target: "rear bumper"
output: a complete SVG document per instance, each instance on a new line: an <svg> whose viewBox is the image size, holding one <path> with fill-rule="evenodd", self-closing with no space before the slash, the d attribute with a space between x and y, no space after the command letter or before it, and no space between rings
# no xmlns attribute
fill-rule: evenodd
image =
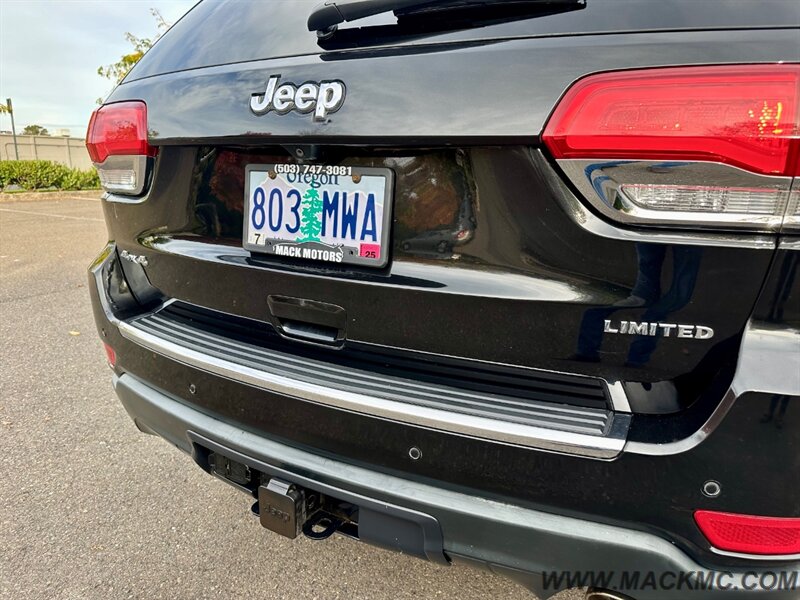
<svg viewBox="0 0 800 600"><path fill-rule="evenodd" d="M117 353L115 388L128 411L141 430L161 436L198 459L199 449L212 450L264 473L374 510L373 524L401 523L417 542L411 553L436 562L467 563L515 578L544 598L565 587L619 587L637 599L685 597L746 597L771 591L769 598L796 598L800 572L796 557L727 557L713 552L692 522L691 511L702 508L754 514L796 515L798 505L785 486L797 474L800 425L795 382L774 377L778 365L786 365L786 352L769 353L761 337L778 336L791 345L796 339L785 330L745 336L734 386L719 409L691 438L660 445L628 442L624 452L611 461L498 443L375 417L314 402L233 379L156 350L123 335L120 324L134 322L144 309L131 297L112 243L91 267L90 288L98 331ZM760 417L775 404L776 394L786 394L784 430L778 435ZM709 476L719 480L727 494L719 499L704 499L699 490ZM408 450L411 445L423 448L424 460L409 461ZM759 452L741 452L741 439L749 439ZM381 545L386 535L362 536L363 540Z"/></svg>
<svg viewBox="0 0 800 600"><path fill-rule="evenodd" d="M206 415L127 374L114 379L115 389L126 409L140 430L161 436L188 454L195 455L202 444L258 470L317 490L347 498L360 498L361 502L412 518L421 524L421 553L434 562L468 563L513 578L544 598L559 591L555 579L547 579L554 570L583 574L610 575L618 585L625 573L640 573L639 583L652 572L659 590L645 585L627 592L640 599L672 599L680 589L681 597L709 598L754 597L770 591L770 598L795 598L798 588L778 590L771 578L761 579L761 571L708 571L669 542L651 534L533 510L444 489L340 462L262 437ZM704 583L689 578L681 583L681 577L695 573ZM792 575L789 565L781 571Z"/></svg>

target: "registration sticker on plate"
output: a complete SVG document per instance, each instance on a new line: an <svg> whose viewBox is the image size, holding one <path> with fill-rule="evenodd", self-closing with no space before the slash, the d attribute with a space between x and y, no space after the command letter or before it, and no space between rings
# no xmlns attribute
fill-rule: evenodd
<svg viewBox="0 0 800 600"><path fill-rule="evenodd" d="M382 268L387 264L391 211L392 173L391 169L332 165L260 164L246 167L246 193L244 207L243 247L252 251L286 257L334 263L351 263Z"/></svg>

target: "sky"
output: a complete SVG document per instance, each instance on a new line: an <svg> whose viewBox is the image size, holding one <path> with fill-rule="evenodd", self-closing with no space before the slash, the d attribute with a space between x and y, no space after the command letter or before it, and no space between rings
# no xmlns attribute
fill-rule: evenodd
<svg viewBox="0 0 800 600"><path fill-rule="evenodd" d="M157 31L156 22L150 11L151 7L159 10L167 23L174 23L195 4L195 0L0 0L0 102L12 97L17 134L28 124L36 124L46 127L52 135L60 129L69 129L74 137L84 137L91 112L96 108L96 98L107 96L113 88L113 82L98 75L97 67L115 62L133 49L125 39L125 31L140 37L154 37ZM9 115L0 113L0 130L11 130Z"/></svg>

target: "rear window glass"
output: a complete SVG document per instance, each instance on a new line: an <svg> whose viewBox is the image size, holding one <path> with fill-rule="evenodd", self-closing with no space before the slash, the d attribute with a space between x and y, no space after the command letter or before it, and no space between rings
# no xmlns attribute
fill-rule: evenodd
<svg viewBox="0 0 800 600"><path fill-rule="evenodd" d="M315 2L291 0L272 0L268 2L219 0L207 0L198 4L169 30L133 69L128 78L136 79L179 70L266 58L319 52L315 33L307 31L306 23L309 11L315 6Z"/></svg>
<svg viewBox="0 0 800 600"><path fill-rule="evenodd" d="M627 0L622 11L617 0L577 0L571 11L533 17L522 17L497 23L477 20L474 27L452 31L417 32L413 35L392 35L392 27L379 27L396 21L391 12L343 24L339 28L358 30L358 42L346 47L353 49L382 44L401 45L508 37L626 31L695 29L742 27L797 26L800 16L796 0L762 0L757 3L747 3L740 0ZM310 13L322 0L203 0L166 33L131 71L128 80L188 69L263 59L322 53L316 33L308 31L307 22ZM326 49L337 49L324 42Z"/></svg>

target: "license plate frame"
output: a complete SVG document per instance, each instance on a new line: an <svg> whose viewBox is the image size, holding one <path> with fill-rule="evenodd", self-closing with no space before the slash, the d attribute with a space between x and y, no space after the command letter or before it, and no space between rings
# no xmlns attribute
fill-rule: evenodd
<svg viewBox="0 0 800 600"><path fill-rule="evenodd" d="M330 165L302 165L295 163L248 164L245 169L245 194L243 206L243 247L248 250L281 258L303 259L323 264L348 264L379 268L385 267L389 262L394 174L390 168ZM347 243L328 243L335 236L322 236L323 223L336 231L353 231L355 237L369 233L371 224L378 228L372 237L376 240L352 240ZM361 208L356 208L352 195L349 202L346 196L336 196L336 211L329 222L331 204L323 204L327 201L333 202L333 195L342 192L364 192L358 198ZM314 208L318 226L308 235L304 210ZM342 221L346 206L355 211L354 225L346 227ZM302 189L307 193L312 189L318 189L318 200L308 199ZM372 196L372 218L369 219L370 196ZM263 189L257 200L254 196L257 188ZM282 190L280 195L273 196L272 189ZM291 225L283 223L285 214ZM305 201L318 203L308 206ZM281 206L276 213L275 208L280 202ZM278 222L278 230L272 229ZM298 190L293 195L289 190Z"/></svg>

